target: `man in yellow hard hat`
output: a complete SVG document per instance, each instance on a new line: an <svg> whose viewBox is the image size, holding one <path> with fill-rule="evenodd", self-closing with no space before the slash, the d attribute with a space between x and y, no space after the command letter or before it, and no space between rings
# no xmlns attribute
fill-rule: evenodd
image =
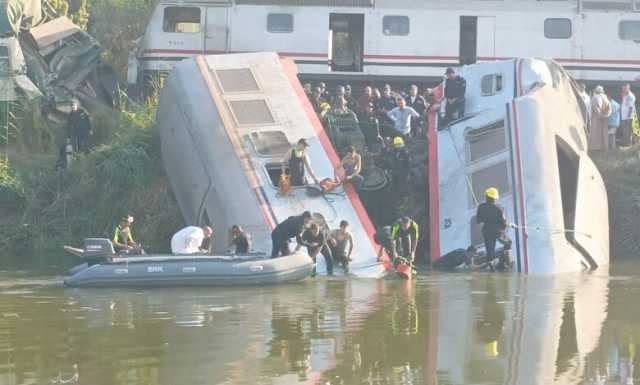
<svg viewBox="0 0 640 385"><path fill-rule="evenodd" d="M484 239L487 261L490 262L495 259L495 253L496 241L500 242L504 247L506 260L501 259L499 264L501 269L506 269L510 267L510 259L508 255L511 245L511 240L506 234L507 223L504 210L495 203L499 200L499 193L498 189L494 187L490 187L485 191L486 201L478 206L476 219L478 224L482 224L482 234Z"/></svg>

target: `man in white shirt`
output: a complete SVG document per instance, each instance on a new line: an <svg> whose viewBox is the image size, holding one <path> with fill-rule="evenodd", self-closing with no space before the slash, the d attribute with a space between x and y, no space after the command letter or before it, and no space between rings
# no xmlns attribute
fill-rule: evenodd
<svg viewBox="0 0 640 385"><path fill-rule="evenodd" d="M402 97L397 99L398 106L389 111L386 115L394 122L394 129L397 135L405 137L405 140L409 138L411 131L411 122L412 118L416 118L421 117L413 108L406 106L406 101Z"/></svg>
<svg viewBox="0 0 640 385"><path fill-rule="evenodd" d="M624 146L630 146L632 143L632 123L635 112L635 104L636 100L635 95L631 92L629 83L622 86L622 102L620 107L621 121L620 129L619 129L621 145Z"/></svg>
<svg viewBox="0 0 640 385"><path fill-rule="evenodd" d="M202 248L203 240L212 238L212 228L208 226L204 227L188 226L174 234L171 240L171 248L172 254L179 255L186 255L193 254L208 253L208 250Z"/></svg>

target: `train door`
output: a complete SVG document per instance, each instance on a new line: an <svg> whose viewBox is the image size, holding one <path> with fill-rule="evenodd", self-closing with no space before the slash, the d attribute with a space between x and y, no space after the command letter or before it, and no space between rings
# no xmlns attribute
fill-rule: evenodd
<svg viewBox="0 0 640 385"><path fill-rule="evenodd" d="M460 16L460 23L459 58L461 65L472 64L476 63L479 58L484 59L491 59L495 57L495 17Z"/></svg>
<svg viewBox="0 0 640 385"><path fill-rule="evenodd" d="M206 20L205 43L205 53L213 53L228 52L229 18L229 7L223 6L218 6L216 7L210 7L206 8Z"/></svg>
<svg viewBox="0 0 640 385"><path fill-rule="evenodd" d="M330 71L335 72L363 72L364 40L364 14L346 14L330 13L329 40L329 61Z"/></svg>

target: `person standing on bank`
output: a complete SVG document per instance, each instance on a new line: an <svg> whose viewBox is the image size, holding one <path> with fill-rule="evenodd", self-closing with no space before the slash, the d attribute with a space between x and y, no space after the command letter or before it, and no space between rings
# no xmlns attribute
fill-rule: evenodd
<svg viewBox="0 0 640 385"><path fill-rule="evenodd" d="M282 163L282 173L284 174L287 169L290 176L291 184L293 186L301 186L305 184L305 170L309 173L315 184L318 184L318 180L311 168L309 159L306 151L308 150L309 144L306 139L303 138L298 141L296 146L289 151L288 151L286 156Z"/></svg>
<svg viewBox="0 0 640 385"><path fill-rule="evenodd" d="M289 240L295 237L297 242L296 252L300 249L303 243L301 236L303 231L311 222L312 217L310 211L305 211L301 216L292 216L277 225L272 232L272 251L271 258L276 258L282 256L286 256L291 254L289 246Z"/></svg>
<svg viewBox="0 0 640 385"><path fill-rule="evenodd" d="M632 126L633 118L636 113L636 109L635 105L636 99L635 95L631 92L629 83L622 86L621 120L621 124L619 130L621 146L630 146L632 143Z"/></svg>
<svg viewBox="0 0 640 385"><path fill-rule="evenodd" d="M90 119L88 114L84 109L80 108L77 99L71 102L71 110L68 116L68 134L72 141L75 152L88 152L88 145L89 137L93 135Z"/></svg>
<svg viewBox="0 0 640 385"><path fill-rule="evenodd" d="M406 100L402 98L398 98L397 101L398 106L387 113L388 118L393 122L394 126L395 136L399 136L403 137L405 141L411 138L412 119L421 117L413 108L406 105Z"/></svg>
<svg viewBox="0 0 640 385"><path fill-rule="evenodd" d="M499 192L496 188L492 187L485 190L486 202L479 205L477 212L476 219L478 224L482 224L482 233L485 245L487 262L491 262L495 257L496 240L503 245L506 253L511 247L511 240L506 234L507 223L504 210L496 204L499 197Z"/></svg>

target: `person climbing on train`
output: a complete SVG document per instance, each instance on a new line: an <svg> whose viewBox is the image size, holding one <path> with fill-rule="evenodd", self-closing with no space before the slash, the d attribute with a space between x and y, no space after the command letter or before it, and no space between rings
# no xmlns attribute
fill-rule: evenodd
<svg viewBox="0 0 640 385"><path fill-rule="evenodd" d="M233 254L246 254L250 251L251 247L251 239L249 235L244 230L240 225L233 225L230 230L230 236L229 247Z"/></svg>
<svg viewBox="0 0 640 385"><path fill-rule="evenodd" d="M204 242L207 240L210 246L213 234L213 229L209 226L201 227L189 226L180 230L173 235L171 239L171 248L172 254L177 255L208 254L211 252L210 247L203 247Z"/></svg>
<svg viewBox="0 0 640 385"><path fill-rule="evenodd" d="M363 177L360 175L362 168L362 160L361 155L357 152L355 147L350 145L347 148L345 156L341 159L340 168L345 171L343 176L336 175L338 180L341 182L351 182L356 189L358 189L363 181Z"/></svg>
<svg viewBox="0 0 640 385"><path fill-rule="evenodd" d="M398 136L393 138L391 150L386 153L386 167L390 172L396 198L403 196L407 193L409 185L409 180L411 173L411 156L405 145L405 142L402 137Z"/></svg>
<svg viewBox="0 0 640 385"><path fill-rule="evenodd" d="M302 234L301 238L303 247L305 246L309 255L313 261L314 267L312 275L316 275L316 267L315 267L317 255L321 253L325 260L328 275L333 275L333 260L330 248L329 248L325 234L316 223L312 223Z"/></svg>
<svg viewBox="0 0 640 385"><path fill-rule="evenodd" d="M444 82L444 92L445 102L441 104L440 118L444 120L441 123L443 127L453 120L458 119L464 116L465 104L466 81L462 76L457 76L453 68L448 67L445 73L446 78Z"/></svg>
<svg viewBox="0 0 640 385"><path fill-rule="evenodd" d="M348 273L348 267L354 247L353 237L348 229L349 223L345 219L340 222L339 228L332 231L329 238L328 243L330 247L332 256L335 262L341 264L345 273Z"/></svg>
<svg viewBox="0 0 640 385"><path fill-rule="evenodd" d="M393 243L393 247L394 265L404 262L410 265L414 263L417 246L419 241L419 225L412 219L406 216L404 216L391 226L391 239Z"/></svg>
<svg viewBox="0 0 640 385"><path fill-rule="evenodd" d="M141 246L135 242L132 234L132 230L131 226L134 221L134 217L130 215L126 215L121 218L120 223L115 227L112 242L116 252L124 254L142 254L143 252Z"/></svg>
<svg viewBox="0 0 640 385"><path fill-rule="evenodd" d="M374 238L375 242L381 246L378 252L377 259L378 263L382 261L382 257L384 252L393 260L395 257L395 252L392 238L391 237L391 226L384 226L375 233Z"/></svg>
<svg viewBox="0 0 640 385"><path fill-rule="evenodd" d="M312 217L310 211L305 211L302 215L296 216L291 216L284 221L278 224L271 233L272 243L272 251L271 258L276 258L282 256L286 256L291 254L289 246L289 240L295 237L297 242L296 251L300 249L302 245L302 240L301 235L304 229L311 223Z"/></svg>
<svg viewBox="0 0 640 385"><path fill-rule="evenodd" d="M478 224L482 224L482 234L484 239L487 262L491 263L496 256L496 242L502 243L504 251L501 255L501 259L500 263L505 269L509 268L511 263L510 258L511 240L506 233L508 225L503 208L496 204L499 198L499 193L498 189L494 187L490 187L485 191L486 201L478 206L476 220Z"/></svg>
<svg viewBox="0 0 640 385"><path fill-rule="evenodd" d="M318 184L318 180L311 168L307 152L309 145L306 139L302 138L297 143L295 147L288 151L286 156L282 163L282 173L284 174L287 169L290 176L290 181L292 186L301 186L305 184L305 170L307 171L315 183Z"/></svg>

